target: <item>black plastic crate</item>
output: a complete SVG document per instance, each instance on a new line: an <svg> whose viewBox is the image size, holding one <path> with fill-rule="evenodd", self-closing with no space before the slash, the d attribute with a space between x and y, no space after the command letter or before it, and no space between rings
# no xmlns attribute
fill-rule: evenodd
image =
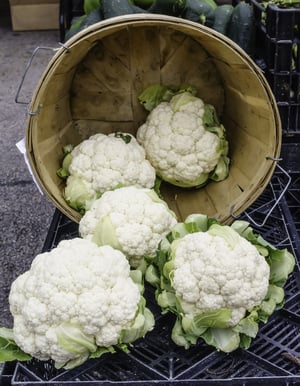
<svg viewBox="0 0 300 386"><path fill-rule="evenodd" d="M295 103L282 102L278 102L277 104L282 124L282 129L285 134L289 135L293 135L295 132L298 133L300 132L300 103L295 104Z"/></svg>
<svg viewBox="0 0 300 386"><path fill-rule="evenodd" d="M12 377L15 370L16 364L15 362L8 362L4 363L1 373L0 371L0 385L3 386L10 386Z"/></svg>
<svg viewBox="0 0 300 386"><path fill-rule="evenodd" d="M274 4L270 4L265 8L259 0L249 0L253 6L254 12L255 33L256 37L255 42L256 55L263 60L268 69L277 72L283 71L286 72L299 71L300 56L299 47L300 32L299 28L300 22L300 8L280 8Z"/></svg>
<svg viewBox="0 0 300 386"><path fill-rule="evenodd" d="M1 385L24 386L51 386L92 385L102 386L115 385L138 386L156 385L163 386L178 385L182 386L203 385L213 385L256 386L261 385L284 386L300 385L300 275L299 271L300 255L300 145L292 141L282 144L282 158L269 184L263 193L240 218L250 221L255 230L278 248L287 248L296 256L297 264L285 287L286 301L284 308L276 312L266 324L262 325L257 336L248 350L239 349L229 355L219 352L202 342L187 350L174 344L169 337L174 320L174 315L162 315L154 299L154 292L150 286L146 286L145 294L149 308L153 311L156 319L156 325L153 331L147 334L146 338L137 341L129 354L121 352L111 355L105 355L98 359L90 360L79 367L68 371L55 369L52 363L35 360L23 363L6 364L1 379ZM62 240L78 236L78 225L67 218L57 210L53 218L43 250L50 250Z"/></svg>
<svg viewBox="0 0 300 386"><path fill-rule="evenodd" d="M300 73L275 72L272 70L266 70L265 73L267 79L272 89L277 102L285 102L290 105L299 106L300 96L299 91L300 77Z"/></svg>
<svg viewBox="0 0 300 386"><path fill-rule="evenodd" d="M298 52L299 48L299 39L291 40L278 40L271 38L265 33L258 35L261 39L256 43L258 55L263 58L268 69L272 71L279 72L284 72L288 73L292 72L296 72L296 75L299 71L299 60L300 53Z"/></svg>
<svg viewBox="0 0 300 386"><path fill-rule="evenodd" d="M298 28L299 20L300 16L299 9L295 8L279 8L278 6L270 4L266 10L266 21L267 19L266 27L266 31L267 35L279 41L288 40L294 40L299 37L299 32Z"/></svg>
<svg viewBox="0 0 300 386"><path fill-rule="evenodd" d="M265 9L261 1L255 0L249 0L253 6L254 11L255 29L255 51L254 58L258 65L263 70L277 102L282 123L283 134L292 135L300 132L300 119L299 115L300 103L300 8L281 8L273 4L269 4Z"/></svg>
<svg viewBox="0 0 300 386"><path fill-rule="evenodd" d="M82 0L60 0L59 19L60 41L62 42L64 41L66 32L70 27L73 21L84 14L84 1Z"/></svg>
<svg viewBox="0 0 300 386"><path fill-rule="evenodd" d="M300 32L298 28L298 24L300 23L300 9L291 7L280 7L274 4L270 4L265 8L261 1L257 0L250 0L254 7L254 13L256 25L262 30L270 37L278 41L288 40L293 41L300 37Z"/></svg>

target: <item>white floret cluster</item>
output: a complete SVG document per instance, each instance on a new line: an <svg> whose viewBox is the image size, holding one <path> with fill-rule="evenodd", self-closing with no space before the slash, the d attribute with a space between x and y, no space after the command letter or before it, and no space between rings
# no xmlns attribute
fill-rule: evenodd
<svg viewBox="0 0 300 386"><path fill-rule="evenodd" d="M174 184L190 186L194 186L198 184L199 176L210 173L216 166L220 157L220 153L218 149L220 146L220 138L215 134L206 130L203 123L204 105L203 101L199 98L194 100L179 107L175 112L170 102L163 102L150 112L145 123L138 128L137 135L137 140L145 148L147 157L159 176L164 180Z"/></svg>
<svg viewBox="0 0 300 386"><path fill-rule="evenodd" d="M117 136L113 133L107 135L100 133L92 136L82 142L72 150L72 161L69 167L69 172L71 176L75 176L81 178L84 182L88 190L93 194L94 192L98 195L108 190L114 189L117 186L126 186L135 185L133 186L152 188L154 185L156 176L155 171L148 160L146 160L144 148L138 144L134 136L126 132L126 136L130 137L130 141L127 144L122 138Z"/></svg>
<svg viewBox="0 0 300 386"><path fill-rule="evenodd" d="M262 302L268 292L270 268L265 259L252 244L242 237L238 236L239 241L232 248L223 237L213 236L206 232L198 232L186 235L178 242L174 260L174 279L173 284L177 295L182 299L181 304L186 314L195 315L222 308L228 308L233 309L230 325L235 325L244 317L246 312Z"/></svg>
<svg viewBox="0 0 300 386"><path fill-rule="evenodd" d="M9 300L12 314L14 318L14 338L20 348L34 357L43 360L52 359L58 363L65 363L77 357L78 353L73 353L62 348L58 341L58 333L65 323L68 329L73 328L83 336L88 341L101 347L107 347L118 344L121 332L133 323L136 315L141 295L138 287L130 277L130 267L126 258L121 252L108 246L99 247L95 244L87 240L76 238L75 239L62 241L58 247L37 256L33 261L31 268L16 279L12 285ZM69 332L70 340L73 332ZM80 350L84 352L84 345Z"/></svg>
<svg viewBox="0 0 300 386"><path fill-rule="evenodd" d="M131 266L136 267L142 262L145 256L153 257L162 238L166 236L177 222L175 214L168 208L167 204L156 195L155 192L145 188L144 189L131 186L117 189L113 191L105 192L92 206L85 214L82 218L79 225L79 232L82 237L93 241L100 245L107 242L114 247L119 249L128 257ZM105 238L105 232L109 234Z"/></svg>

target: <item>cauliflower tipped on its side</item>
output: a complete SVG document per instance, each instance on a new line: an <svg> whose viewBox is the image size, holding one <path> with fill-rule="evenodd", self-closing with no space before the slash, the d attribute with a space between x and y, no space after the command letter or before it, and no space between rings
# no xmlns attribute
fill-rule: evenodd
<svg viewBox="0 0 300 386"><path fill-rule="evenodd" d="M218 121L214 107L210 105L205 105L201 99L188 92L183 92L172 97L170 101L164 101L160 103L150 112L145 123L138 128L137 135L137 140L145 149L147 158L155 169L157 174L164 180L174 185L182 187L201 187L209 180L220 181L226 178L228 174L229 159L227 155L228 151L228 143L225 138L225 129Z"/></svg>
<svg viewBox="0 0 300 386"><path fill-rule="evenodd" d="M124 187L113 191L105 192L99 199L94 202L92 206L85 214L80 221L79 226L79 232L82 237L93 241L99 245L103 245L107 244L122 251L128 258L131 266L138 267L143 261L144 256L154 256L159 243L164 236L170 231L177 222L175 214L170 210L165 202L159 198L157 194L151 189L131 187Z"/></svg>
<svg viewBox="0 0 300 386"><path fill-rule="evenodd" d="M187 348L196 343L200 337L208 344L224 352L231 352L239 347L248 348L252 339L256 337L260 322L266 322L275 310L282 307L284 300L284 285L295 264L295 259L286 249L282 250L276 249L260 236L255 234L247 221L236 221L230 226L220 224L217 220L200 214L189 215L184 223L178 223L160 244L156 256L152 259L148 259L149 264L145 274L146 280L156 287L156 300L163 310L173 312L177 319L172 331L172 338L175 343Z"/></svg>
<svg viewBox="0 0 300 386"><path fill-rule="evenodd" d="M106 191L115 189L120 186L134 186L150 188L155 187L156 171L145 157L145 151L141 145L140 146L133 135L125 133L112 133L107 135L99 133L94 135L77 145L65 158L63 162L63 167L59 169L59 175L67 178L64 193L65 199L70 206L82 213L91 206L91 203Z"/></svg>
<svg viewBox="0 0 300 386"><path fill-rule="evenodd" d="M270 269L265 259L251 243L237 234L232 234L236 239L234 245L229 245L226 239L220 236L211 235L209 231L188 234L178 241L174 249L174 261L173 286L176 294L180 299L182 308L186 315L195 315L224 308L233 310L231 317L228 321L228 326L234 326L245 316L246 310L251 309L262 302L268 291Z"/></svg>
<svg viewBox="0 0 300 386"><path fill-rule="evenodd" d="M79 238L61 241L57 247L50 251L37 255L33 261L30 269L15 280L12 285L9 297L10 309L14 320L13 333L16 344L26 353L41 360L53 359L57 367L72 368L82 363L90 357L97 357L106 352L114 352L114 346L126 345L143 336L153 328L154 322L153 315L145 306L145 300L140 292L142 280L139 284L131 278L130 267L126 258L121 252L109 246L99 247L90 241Z"/></svg>

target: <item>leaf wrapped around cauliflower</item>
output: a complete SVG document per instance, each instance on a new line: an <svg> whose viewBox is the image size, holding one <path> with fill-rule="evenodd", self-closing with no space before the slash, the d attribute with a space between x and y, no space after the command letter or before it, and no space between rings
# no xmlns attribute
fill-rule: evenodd
<svg viewBox="0 0 300 386"><path fill-rule="evenodd" d="M229 169L228 144L225 133L225 127L219 122L214 106L204 103L202 99L196 97L193 88L183 87L174 88L157 85L152 85L140 95L140 101L150 112L145 123L140 126L137 131L137 140L144 147L147 158L155 169L158 176L170 183L184 188L199 187L204 186L209 180L218 181L224 180L228 175Z"/></svg>
<svg viewBox="0 0 300 386"><path fill-rule="evenodd" d="M9 296L10 309L14 320L13 329L0 328L0 341L6 339L11 346L11 358L6 354L3 343L0 348L0 360L22 360L21 351L24 360L28 360L30 356L42 360L53 360L57 368L73 368L92 358L100 357L103 353L114 352L118 348L127 351L129 345L152 329L154 325L154 318L151 312L146 306L146 302L143 296L143 284L141 271L131 271L127 260L123 253L108 246L99 247L93 242L79 238L61 241L56 248L36 256L29 270L18 277L12 284Z"/></svg>
<svg viewBox="0 0 300 386"><path fill-rule="evenodd" d="M146 280L156 287L156 298L164 313L170 311L177 316L172 332L172 340L179 345L188 348L201 338L208 344L224 352L231 352L239 347L248 348L258 332L260 322L266 322L274 311L282 307L284 303L284 285L295 264L294 256L286 250L277 250L260 236L254 233L248 222L236 221L230 226L220 224L214 219L201 214L188 216L184 223L178 223L161 243L155 258L151 260L146 272Z"/></svg>
<svg viewBox="0 0 300 386"><path fill-rule="evenodd" d="M156 171L145 157L145 151L141 145L139 145L134 136L128 133L122 133L118 132L106 135L101 133L94 135L83 141L74 148L69 147L64 150L65 154L62 163L62 167L57 171L58 175L66 180L66 185L64 191L64 197L69 206L83 214L91 205L94 200L98 198L106 191L111 190L121 186L135 186L149 188L153 188L156 180Z"/></svg>
<svg viewBox="0 0 300 386"><path fill-rule="evenodd" d="M131 266L137 268L143 264L145 255L154 257L159 243L170 231L177 224L176 215L168 207L166 203L158 197L154 190L145 188L139 188L131 186L121 188L111 191L105 192L82 217L79 224L79 233L81 237L94 241L98 245L109 245L122 251L127 257Z"/></svg>

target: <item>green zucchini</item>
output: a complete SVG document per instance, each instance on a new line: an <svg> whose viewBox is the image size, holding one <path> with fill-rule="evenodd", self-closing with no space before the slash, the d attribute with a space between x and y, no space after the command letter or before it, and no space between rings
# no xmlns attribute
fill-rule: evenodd
<svg viewBox="0 0 300 386"><path fill-rule="evenodd" d="M254 34L255 30L254 19L254 12L252 4L248 3L244 1L240 1L234 8L232 13L231 18L228 29L228 37L241 47L244 51L250 55L252 55L254 50Z"/></svg>
<svg viewBox="0 0 300 386"><path fill-rule="evenodd" d="M182 17L185 19L200 23L201 24L206 25L210 27L213 25L214 21L214 10L212 6L207 2L202 0L187 0L186 5L182 13Z"/></svg>
<svg viewBox="0 0 300 386"><path fill-rule="evenodd" d="M79 32L83 30L89 26L94 24L102 20L99 7L89 12L89 14L85 14L81 16L73 22L72 23L69 30L66 32L64 40L66 41Z"/></svg>
<svg viewBox="0 0 300 386"><path fill-rule="evenodd" d="M140 13L144 13L147 12L143 9L139 7L134 5L128 0L101 0L100 5L101 12L103 19L107 19L113 17L120 16L128 14Z"/></svg>
<svg viewBox="0 0 300 386"><path fill-rule="evenodd" d="M229 25L234 7L230 4L222 4L217 7L214 11L214 22L212 28L217 31L225 35L227 35Z"/></svg>
<svg viewBox="0 0 300 386"><path fill-rule="evenodd" d="M83 5L83 9L85 14L88 14L95 9L98 9L100 5L100 4L99 0L84 0Z"/></svg>
<svg viewBox="0 0 300 386"><path fill-rule="evenodd" d="M214 9L218 7L218 4L214 1L216 0L202 0L212 6L213 10Z"/></svg>
<svg viewBox="0 0 300 386"><path fill-rule="evenodd" d="M186 0L155 0L148 10L148 12L158 14L164 14L166 15L179 17L181 14L185 6L186 2Z"/></svg>
<svg viewBox="0 0 300 386"><path fill-rule="evenodd" d="M135 4L135 5L140 7L144 9L147 9L153 4L154 0L133 0L133 4Z"/></svg>

